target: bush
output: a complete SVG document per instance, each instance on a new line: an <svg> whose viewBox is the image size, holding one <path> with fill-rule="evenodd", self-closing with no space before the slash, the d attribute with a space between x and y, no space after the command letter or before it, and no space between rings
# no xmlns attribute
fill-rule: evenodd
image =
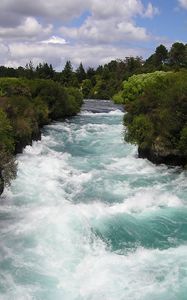
<svg viewBox="0 0 187 300"><path fill-rule="evenodd" d="M14 150L14 146L13 131L10 122L7 117L5 113L1 108L0 111L0 176L1 186L3 181L3 185L9 185L11 180L11 179L15 178L16 174L16 164L12 154Z"/></svg>
<svg viewBox="0 0 187 300"><path fill-rule="evenodd" d="M51 118L54 120L74 115L79 112L81 106L83 101L82 95L78 89L74 88L65 88L59 83L49 80L41 80L43 79L34 80L11 78L0 78L0 192L2 192L2 184L9 184L10 180L15 177L16 169L16 165L13 156L14 153L19 153L27 144L31 144L33 139L38 139L40 136L40 127L50 122Z"/></svg>
<svg viewBox="0 0 187 300"><path fill-rule="evenodd" d="M183 71L178 72L155 72L156 74L151 73L151 74L133 76L124 84L123 97L127 113L124 117L124 123L127 128L125 135L125 139L130 142L138 145L140 149L148 148L153 150L153 148L172 155L184 157L185 155L187 161L187 110L187 72Z"/></svg>
<svg viewBox="0 0 187 300"><path fill-rule="evenodd" d="M126 134L125 138L127 142L131 142L132 143L137 144L143 149L150 147L150 145L151 145L154 133L154 127L148 116L144 115L139 115L135 117L134 116L132 123L129 124L127 133ZM125 120L124 118L124 123L126 123Z"/></svg>

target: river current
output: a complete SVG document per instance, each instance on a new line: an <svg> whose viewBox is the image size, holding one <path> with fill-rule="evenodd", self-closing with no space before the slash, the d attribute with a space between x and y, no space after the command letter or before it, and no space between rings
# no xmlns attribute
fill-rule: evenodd
<svg viewBox="0 0 187 300"><path fill-rule="evenodd" d="M0 300L141 300L187 300L187 173L177 168L169 168L163 165L156 166L147 160L137 158L137 147L124 143L123 112L111 105L109 111L102 109L100 114L84 110L77 116L62 122L56 122L44 128L41 141L34 142L32 147L28 145L22 154L18 156L18 176L9 189L5 190L0 202ZM88 100L87 109L92 104Z"/></svg>

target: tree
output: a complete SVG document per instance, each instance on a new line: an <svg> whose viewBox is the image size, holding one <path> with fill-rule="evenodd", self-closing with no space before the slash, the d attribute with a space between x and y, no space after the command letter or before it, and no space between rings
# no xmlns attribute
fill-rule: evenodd
<svg viewBox="0 0 187 300"><path fill-rule="evenodd" d="M25 69L26 73L26 77L29 79L33 79L34 77L34 73L35 71L34 66L32 61L30 61L27 65L26 63Z"/></svg>
<svg viewBox="0 0 187 300"><path fill-rule="evenodd" d="M79 82L80 83L84 80L86 79L86 73L82 63L82 61L76 71L76 75Z"/></svg>
<svg viewBox="0 0 187 300"><path fill-rule="evenodd" d="M65 65L64 70L62 72L62 83L66 86L70 86L72 84L73 78L73 68L71 62L72 61L67 61Z"/></svg>
<svg viewBox="0 0 187 300"><path fill-rule="evenodd" d="M163 45L162 44L156 48L155 55L155 60L156 66L157 66L161 65L165 63L168 57L168 52L167 48Z"/></svg>
<svg viewBox="0 0 187 300"><path fill-rule="evenodd" d="M140 69L142 65L142 58L140 57L135 57L137 58L131 57L126 57L125 61L126 67L126 71L131 75L137 72L139 68Z"/></svg>
<svg viewBox="0 0 187 300"><path fill-rule="evenodd" d="M174 66L183 67L187 66L187 53L186 46L182 43L177 42L172 45L169 55L170 60L170 64Z"/></svg>
<svg viewBox="0 0 187 300"><path fill-rule="evenodd" d="M36 74L38 78L45 79L53 79L55 74L55 72L51 64L49 65L46 63L42 63L44 64L39 63L36 68Z"/></svg>
<svg viewBox="0 0 187 300"><path fill-rule="evenodd" d="M87 70L87 71L86 75L88 79L92 79L93 77L94 75L95 77L95 72L94 68L89 67Z"/></svg>
<svg viewBox="0 0 187 300"><path fill-rule="evenodd" d="M84 98L86 99L90 97L92 91L93 85L92 87L92 83L90 79L85 79L82 83L82 93Z"/></svg>
<svg viewBox="0 0 187 300"><path fill-rule="evenodd" d="M91 80L92 85L93 87L96 83L96 75L95 77L96 73L94 69L94 68L89 67L87 70L86 77L87 79Z"/></svg>

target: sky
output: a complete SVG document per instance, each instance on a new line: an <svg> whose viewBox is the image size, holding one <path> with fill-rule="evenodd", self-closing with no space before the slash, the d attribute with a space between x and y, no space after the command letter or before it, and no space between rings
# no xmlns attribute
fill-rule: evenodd
<svg viewBox="0 0 187 300"><path fill-rule="evenodd" d="M74 67L78 66L82 62L85 67L95 67L101 64L104 64L114 59L123 59L128 56L142 56L144 59L154 52L157 45L164 44L168 49L176 41L186 43L187 35L187 0L73 0L38 0L34 1L26 0L0 0L0 65L12 67L25 66L30 60L36 65L41 62L46 62L51 63L56 70L62 70L66 61L70 59Z"/></svg>

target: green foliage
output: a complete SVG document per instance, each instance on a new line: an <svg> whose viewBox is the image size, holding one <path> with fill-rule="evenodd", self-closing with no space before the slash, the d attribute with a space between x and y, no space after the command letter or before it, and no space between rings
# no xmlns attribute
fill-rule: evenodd
<svg viewBox="0 0 187 300"><path fill-rule="evenodd" d="M47 103L41 98L43 97L38 96L34 98L32 103L33 103L34 108L36 115L36 119L40 127L41 126L48 124L50 120L49 117L49 109Z"/></svg>
<svg viewBox="0 0 187 300"><path fill-rule="evenodd" d="M153 54L147 59L142 67L142 72L152 72L158 70L162 70L166 71L173 70L179 70L182 68L187 68L187 46L182 43L177 42L172 45L172 46L170 50L168 51L164 45L159 45L161 46L157 47L155 53Z"/></svg>
<svg viewBox="0 0 187 300"><path fill-rule="evenodd" d="M74 115L79 112L83 100L81 92L79 90L72 87L64 88L61 84L51 80L37 79L33 80L12 78L0 78L0 89L1 93L0 98L0 193L2 190L2 184L9 184L12 178L14 178L16 173L16 165L12 154L21 152L26 145L32 143L32 140L40 138L40 127L48 123L53 119L54 120Z"/></svg>
<svg viewBox="0 0 187 300"><path fill-rule="evenodd" d="M163 155L172 155L184 157L183 160L187 160L187 97L187 72L179 72L157 73L146 74L146 81L150 75L150 79L145 83L145 78L140 76L139 75L129 79L130 88L128 85L129 90L126 88L127 84L124 85L125 91L124 89L125 96L124 101L127 113L124 118L124 123L127 127L125 139L130 142L138 144L140 149L156 149L157 152ZM143 88L136 89L140 82L140 77L143 82ZM134 82L135 87L132 86Z"/></svg>
<svg viewBox="0 0 187 300"><path fill-rule="evenodd" d="M108 86L107 82L103 79L102 79L99 77L97 77L97 80L92 92L93 93L93 97L91 98L102 99L110 99L110 95Z"/></svg>
<svg viewBox="0 0 187 300"><path fill-rule="evenodd" d="M0 81L0 86L1 96L5 96L10 97L14 95L18 95L30 97L31 96L29 87L28 86L24 80L17 78L1 78Z"/></svg>
<svg viewBox="0 0 187 300"><path fill-rule="evenodd" d="M12 129L11 124L7 117L6 113L1 109L0 110L0 153L3 149L3 151L12 152L14 149L14 142L12 133Z"/></svg>
<svg viewBox="0 0 187 300"><path fill-rule="evenodd" d="M81 82L86 79L86 73L84 68L81 62L80 64L76 71L76 75L79 82L79 83L83 83Z"/></svg>
<svg viewBox="0 0 187 300"><path fill-rule="evenodd" d="M119 92L112 97L114 98L112 98L115 103L118 104L123 104L123 91L121 91Z"/></svg>
<svg viewBox="0 0 187 300"><path fill-rule="evenodd" d="M123 99L123 103L126 103L130 101L134 101L137 97L142 96L147 88L157 82L158 83L165 84L163 83L167 81L165 80L164 82L164 77L166 80L167 76L167 73L162 71L157 71L153 73L142 74L136 75L131 76L128 81L124 81L123 85L123 89L121 93ZM117 97L114 97L114 101L116 98Z"/></svg>
<svg viewBox="0 0 187 300"><path fill-rule="evenodd" d="M41 62L36 68L36 77L42 79L53 79L55 76L55 72L51 64L49 65L46 63L41 64Z"/></svg>
<svg viewBox="0 0 187 300"><path fill-rule="evenodd" d="M25 77L29 79L34 79L35 75L35 69L32 61L30 61L27 65L26 63L25 70Z"/></svg>
<svg viewBox="0 0 187 300"><path fill-rule="evenodd" d="M82 83L82 93L84 98L86 99L91 98L91 93L92 87L93 89L92 83L90 79L85 79Z"/></svg>
<svg viewBox="0 0 187 300"><path fill-rule="evenodd" d="M132 122L130 123L128 123L128 119L124 118L124 124L128 125L128 130L125 137L126 141L132 143L138 143L138 144L142 149L150 147L154 133L154 127L151 121L147 115L140 114L140 115L134 117Z"/></svg>
<svg viewBox="0 0 187 300"><path fill-rule="evenodd" d="M155 55L155 65L158 66L159 66L165 63L168 58L168 51L165 46L161 44L161 45L156 48Z"/></svg>
<svg viewBox="0 0 187 300"><path fill-rule="evenodd" d="M63 72L62 70L62 75L61 79L62 83L65 87L69 87L70 86L75 85L75 80L76 80L75 76L73 72L73 68L71 62L69 61L67 61L65 65Z"/></svg>
<svg viewBox="0 0 187 300"><path fill-rule="evenodd" d="M186 46L182 43L177 42L173 44L170 51L170 61L171 65L177 66L180 67L182 66L187 67L187 51Z"/></svg>
<svg viewBox="0 0 187 300"><path fill-rule="evenodd" d="M16 174L16 164L12 154L14 150L14 146L13 131L10 122L7 117L5 112L1 109L0 110L0 184L7 185L9 185L11 180L15 178Z"/></svg>

